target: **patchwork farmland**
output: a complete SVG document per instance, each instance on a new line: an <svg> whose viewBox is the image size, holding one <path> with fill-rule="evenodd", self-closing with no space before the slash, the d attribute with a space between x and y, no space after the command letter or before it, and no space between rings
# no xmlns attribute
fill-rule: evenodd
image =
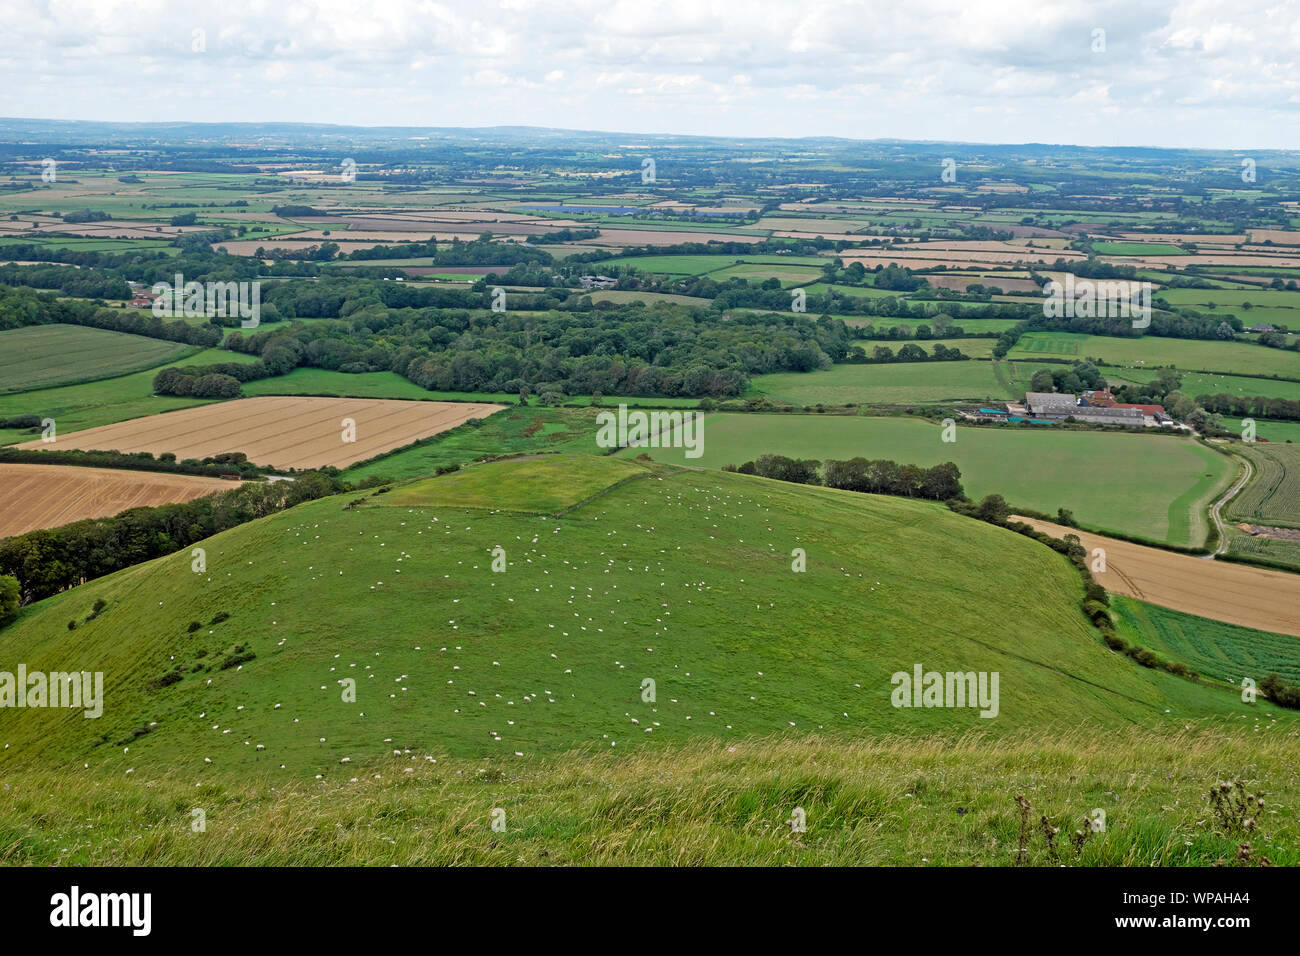
<svg viewBox="0 0 1300 956"><path fill-rule="evenodd" d="M1300 705L1300 460L1300 157L1287 150L1112 149L824 137L739 139L551 129L1 121L0 160L0 644L9 663L0 669L0 861L54 874L81 863L168 865L817 865L1206 866L1247 860L1300 866L1297 709ZM16 665L104 675L103 714L6 703ZM1048 282L1150 282L1151 316L1051 314ZM247 283L260 304L254 317L212 307L172 316L153 297L155 283ZM611 438L610 417L669 411L701 426L651 445ZM1222 824L1207 807L1211 789L1243 777L1268 803L1249 828ZM1094 808L1108 814L1105 833L1078 824Z"/></svg>

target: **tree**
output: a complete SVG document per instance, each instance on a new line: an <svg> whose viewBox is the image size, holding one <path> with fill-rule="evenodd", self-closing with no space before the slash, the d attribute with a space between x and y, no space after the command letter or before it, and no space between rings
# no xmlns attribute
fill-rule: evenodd
<svg viewBox="0 0 1300 956"><path fill-rule="evenodd" d="M1009 506L1001 495L993 494L986 497L979 502L975 512L976 516L982 520L1000 524L1005 522L1009 514Z"/></svg>
<svg viewBox="0 0 1300 956"><path fill-rule="evenodd" d="M960 482L960 472L956 464L950 461L932 467L926 471L921 483L920 492L922 497L943 501L962 497L963 488Z"/></svg>
<svg viewBox="0 0 1300 956"><path fill-rule="evenodd" d="M1054 391L1054 385L1051 370L1044 368L1035 372L1031 379L1030 386L1030 391L1043 393Z"/></svg>
<svg viewBox="0 0 1300 956"><path fill-rule="evenodd" d="M17 617L20 604L21 592L19 581L14 577L7 575L0 575L0 628L5 627Z"/></svg>

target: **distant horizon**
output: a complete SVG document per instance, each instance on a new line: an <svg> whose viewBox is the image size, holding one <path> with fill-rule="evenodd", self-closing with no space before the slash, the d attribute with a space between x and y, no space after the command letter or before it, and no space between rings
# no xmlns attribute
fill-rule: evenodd
<svg viewBox="0 0 1300 956"><path fill-rule="evenodd" d="M389 130L487 132L494 130L512 130L578 134L607 137L619 136L709 140L798 142L823 140L850 143L971 146L976 147L1030 147L1105 150L1139 150L1213 152L1279 152L1300 154L1300 146L1270 147L1227 145L1176 146L1151 143L1114 143L1102 144L1039 140L983 140L925 139L896 136L856 137L824 133L812 133L793 136L761 135L733 135L721 133L690 133L620 129L603 129L575 126L566 127L515 123L489 123L481 125L354 123L296 120L173 120L151 119L98 119L0 115L0 125L9 123L96 124L125 128L134 127L238 126L257 127L292 126L307 129L316 128L351 129L372 131Z"/></svg>

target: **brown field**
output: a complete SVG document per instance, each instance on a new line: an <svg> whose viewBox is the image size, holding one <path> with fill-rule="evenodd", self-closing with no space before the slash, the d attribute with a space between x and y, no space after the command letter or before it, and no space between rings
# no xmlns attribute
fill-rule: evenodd
<svg viewBox="0 0 1300 956"><path fill-rule="evenodd" d="M0 487L5 488L0 500L0 539L40 528L52 528L78 520L111 516L129 508L182 502L237 486L239 482L195 476L166 474L126 470L52 465L2 463L0 467Z"/></svg>
<svg viewBox="0 0 1300 956"><path fill-rule="evenodd" d="M1188 242L1200 245L1209 244L1233 245L1246 242L1247 237L1241 234L1179 233L1125 232L1121 232L1116 235L1121 240L1143 242L1166 242L1181 243ZM1262 233L1267 230L1256 230L1253 232Z"/></svg>
<svg viewBox="0 0 1300 956"><path fill-rule="evenodd" d="M276 468L314 468L332 465L340 468L459 426L471 418L483 418L505 407L493 404L333 398L262 396L185 409L71 433L58 439L57 448L176 454L179 459L208 457L224 453L243 452L251 462ZM355 442L343 442L343 419L355 421ZM39 440L17 446L23 448L49 448Z"/></svg>
<svg viewBox="0 0 1300 956"><path fill-rule="evenodd" d="M1261 229L1250 230L1250 241L1254 243L1262 243L1269 239L1276 244L1296 245L1300 243L1300 231Z"/></svg>
<svg viewBox="0 0 1300 956"><path fill-rule="evenodd" d="M931 274L924 276L932 287L950 289L964 292L969 285L976 284L999 287L1006 292L1017 292L1038 293L1040 289L1037 283L1030 279L992 273L980 275L957 275L951 274L943 275Z"/></svg>
<svg viewBox="0 0 1300 956"><path fill-rule="evenodd" d="M1100 256L1101 261L1111 264L1132 265L1139 267L1163 268L1167 265L1182 267L1194 264L1227 267L1267 267L1292 268L1300 267L1300 256L1292 255L1274 255L1246 254L1236 255L1209 253L1202 253L1194 255L1170 256Z"/></svg>
<svg viewBox="0 0 1300 956"><path fill-rule="evenodd" d="M580 240L574 245L583 246L606 244L618 246L637 245L670 245L692 242L764 242L765 236L738 233L694 231L656 231L632 228L625 229L603 222L599 227L603 233L601 238L589 240Z"/></svg>
<svg viewBox="0 0 1300 956"><path fill-rule="evenodd" d="M1034 519L1017 518L1058 539L1068 533L1076 534L1089 553L1090 566L1094 547L1105 549L1107 571L1093 574L1098 582L1109 591L1183 612L1256 629L1300 636L1300 575L1227 562L1209 560L1138 545Z"/></svg>

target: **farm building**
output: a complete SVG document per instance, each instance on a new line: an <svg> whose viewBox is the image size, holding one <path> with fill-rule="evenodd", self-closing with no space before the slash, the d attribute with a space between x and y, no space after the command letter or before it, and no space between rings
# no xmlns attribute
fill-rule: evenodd
<svg viewBox="0 0 1300 956"><path fill-rule="evenodd" d="M1122 425L1128 427L1142 427L1144 423L1143 413L1138 408L1098 407L1082 406L1073 410L1070 414L1075 420L1097 424L1114 425Z"/></svg>
<svg viewBox="0 0 1300 956"><path fill-rule="evenodd" d="M1025 406L1030 415L1048 419L1055 418L1063 418L1075 413L1078 403L1075 395L1067 393L1060 394L1054 393L1038 393L1030 392L1025 395Z"/></svg>
<svg viewBox="0 0 1300 956"><path fill-rule="evenodd" d="M1141 404L1117 403L1109 407L1115 408L1140 410L1144 418L1144 424L1155 425L1173 424L1173 420L1160 404Z"/></svg>
<svg viewBox="0 0 1300 956"><path fill-rule="evenodd" d="M1080 404L1083 405L1106 407L1114 404L1115 402L1113 395L1108 389L1101 389L1097 390L1088 390L1081 393Z"/></svg>

